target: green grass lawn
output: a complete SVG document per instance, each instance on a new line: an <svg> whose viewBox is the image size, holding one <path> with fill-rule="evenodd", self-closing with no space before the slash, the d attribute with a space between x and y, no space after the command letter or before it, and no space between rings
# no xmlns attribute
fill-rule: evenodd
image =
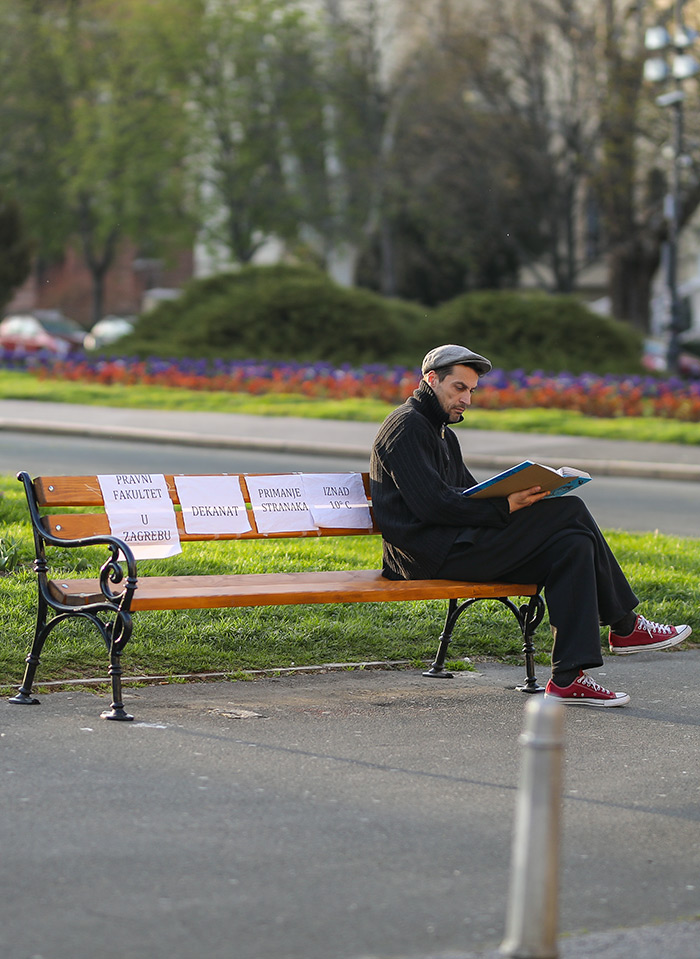
<svg viewBox="0 0 700 959"><path fill-rule="evenodd" d="M43 381L27 373L0 371L0 399L22 399L134 408L221 412L257 415L291 416L313 418L381 422L392 408L392 404L370 399L325 400L308 398L297 394L272 394L257 396L243 393L207 392L151 386L112 386L55 380ZM700 445L700 423L689 423L655 417L604 419L556 409L524 409L497 411L478 410L478 394L474 405L466 414L464 426L473 429L498 430L586 436L622 440L668 442Z"/></svg>
<svg viewBox="0 0 700 959"><path fill-rule="evenodd" d="M419 663L433 659L444 616L443 602L260 608L251 610L137 613L133 637L124 655L125 677L217 671L235 675L238 671L329 663L398 660ZM0 399L26 399L142 408L173 409L381 421L391 406L374 400L319 401L295 395L256 396L149 387L117 387L39 380L29 374L4 371L0 373ZM21 680L24 659L33 634L36 599L32 538L22 489L14 477L0 477L0 617L3 640L0 644L0 684L5 689ZM373 568L380 566L380 542L373 538L360 537L327 542L322 540L196 544L185 544L182 556L156 564L141 564L141 571L242 572L332 567ZM665 622L689 622L698 634L700 625L697 609L700 541L655 535L612 532L608 537L643 604L647 617ZM470 428L530 431L700 444L700 425L657 419L602 420L556 410L481 411L474 407L465 421ZM521 638L512 616L497 603L483 602L467 612L454 633L452 657L490 657L519 663ZM97 634L85 624L70 622L57 627L46 646L38 676L39 681L106 676L107 655ZM104 555L90 550L87 557L62 549L56 558L60 570L88 575L96 571ZM535 635L539 661L547 663L551 637L545 620Z"/></svg>
<svg viewBox="0 0 700 959"><path fill-rule="evenodd" d="M444 619L444 602L350 604L228 610L136 613L133 637L123 657L125 679L141 675L173 675L212 671L235 675L241 671L332 663L397 660L417 664L432 660ZM183 544L183 554L168 560L138 564L142 573L176 571L195 573L250 572L332 568L379 568L381 543L374 537L349 537L330 540L251 541ZM23 663L33 636L37 583L32 569L33 545L22 487L13 477L0 476L0 686L5 694L22 679ZM698 610L700 541L657 535L610 532L609 540L642 601L642 609L649 618L666 622L689 622L700 633ZM509 662L521 662L521 636L513 617L496 602L482 602L465 613L454 634L450 659L487 657ZM98 634L86 624L68 621L57 627L45 646L37 682L107 676L107 656ZM100 548L56 551L56 570L69 575L93 575L107 554ZM548 662L551 639L545 619L535 637L539 662Z"/></svg>

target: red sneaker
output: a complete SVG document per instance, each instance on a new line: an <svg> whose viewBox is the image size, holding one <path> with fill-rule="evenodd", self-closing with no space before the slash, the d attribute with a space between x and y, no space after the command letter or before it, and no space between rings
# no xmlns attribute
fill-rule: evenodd
<svg viewBox="0 0 700 959"><path fill-rule="evenodd" d="M687 625L675 626L659 624L646 620L644 616L638 614L634 630L628 636L621 636L610 631L609 636L609 645L611 652L618 654L628 654L650 650L658 650L676 646L686 639L692 632L692 628Z"/></svg>
<svg viewBox="0 0 700 959"><path fill-rule="evenodd" d="M612 692L596 682L586 673L580 671L578 677L568 687L559 687L550 679L547 684L545 691L545 696L556 698L565 704L605 707L623 706L630 701L630 696L623 692Z"/></svg>

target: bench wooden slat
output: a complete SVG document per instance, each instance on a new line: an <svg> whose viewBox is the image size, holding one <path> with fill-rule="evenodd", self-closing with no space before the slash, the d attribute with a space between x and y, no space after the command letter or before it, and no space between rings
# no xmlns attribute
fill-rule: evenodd
<svg viewBox="0 0 700 959"><path fill-rule="evenodd" d="M336 571L222 575L162 577L152 576L140 578L132 603L132 610L186 609L357 602L447 599L492 598L535 595L537 591L533 584L468 583L445 580L429 580L394 581L384 578L380 570L355 570L351 571ZM96 580L55 579L49 584L54 598L68 605L80 606L103 599Z"/></svg>
<svg viewBox="0 0 700 959"><path fill-rule="evenodd" d="M347 536L379 535L379 531L374 527L366 529L356 528L344 529L334 528L325 532L323 528L317 530L270 533L259 533L254 529L249 532L238 534L192 534L185 531L182 513L177 511L175 518L182 542L249 539L302 538L317 538L324 535ZM110 528L106 513L94 514L49 514L41 518L47 532L61 539L82 539L90 536L110 534Z"/></svg>
<svg viewBox="0 0 700 959"><path fill-rule="evenodd" d="M97 476L41 476L34 479L33 484L37 505L41 507L74 507L103 506L103 500Z"/></svg>
<svg viewBox="0 0 700 959"><path fill-rule="evenodd" d="M34 478L33 482L37 505L41 507L76 507L103 506L104 504L97 476L43 476ZM163 474L171 500L176 504L180 503L174 480L174 474ZM366 495L369 499L370 490L368 474L363 473L362 477ZM280 474L239 474L199 474L203 475L227 475L240 477L266 475L274 476ZM244 481L241 486L245 502L250 504L250 498ZM179 474L188 476L193 474Z"/></svg>

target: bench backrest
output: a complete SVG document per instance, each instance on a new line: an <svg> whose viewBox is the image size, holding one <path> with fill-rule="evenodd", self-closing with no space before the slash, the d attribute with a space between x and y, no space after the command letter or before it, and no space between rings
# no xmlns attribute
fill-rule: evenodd
<svg viewBox="0 0 700 959"><path fill-rule="evenodd" d="M79 539L96 535L109 535L110 527L104 508L104 502L98 476L40 476L33 480L33 491L36 505L42 515L42 525L47 532L60 539ZM378 535L379 531L374 524L368 528L320 528L316 530L262 533L258 531L246 481L246 476L268 476L272 478L288 474L262 473L258 474L219 474L228 476L233 475L238 479L252 528L250 532L205 534L186 532L173 474L164 474L170 498L176 509L176 518L181 541L196 541L238 539L287 538L300 537ZM361 473L363 484L371 514L369 474ZM52 509L64 510L59 513L51 513ZM88 508L94 511L86 513L81 511Z"/></svg>

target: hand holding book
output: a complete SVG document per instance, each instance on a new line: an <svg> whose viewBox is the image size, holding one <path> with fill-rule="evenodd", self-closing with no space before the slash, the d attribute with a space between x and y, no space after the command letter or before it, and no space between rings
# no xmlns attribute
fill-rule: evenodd
<svg viewBox="0 0 700 959"><path fill-rule="evenodd" d="M463 491L464 495L476 498L485 498L497 496L507 497L512 493L538 486L544 491L548 491L550 496L560 496L573 490L590 481L592 477L588 473L569 467L562 467L558 470L527 460L472 487Z"/></svg>

